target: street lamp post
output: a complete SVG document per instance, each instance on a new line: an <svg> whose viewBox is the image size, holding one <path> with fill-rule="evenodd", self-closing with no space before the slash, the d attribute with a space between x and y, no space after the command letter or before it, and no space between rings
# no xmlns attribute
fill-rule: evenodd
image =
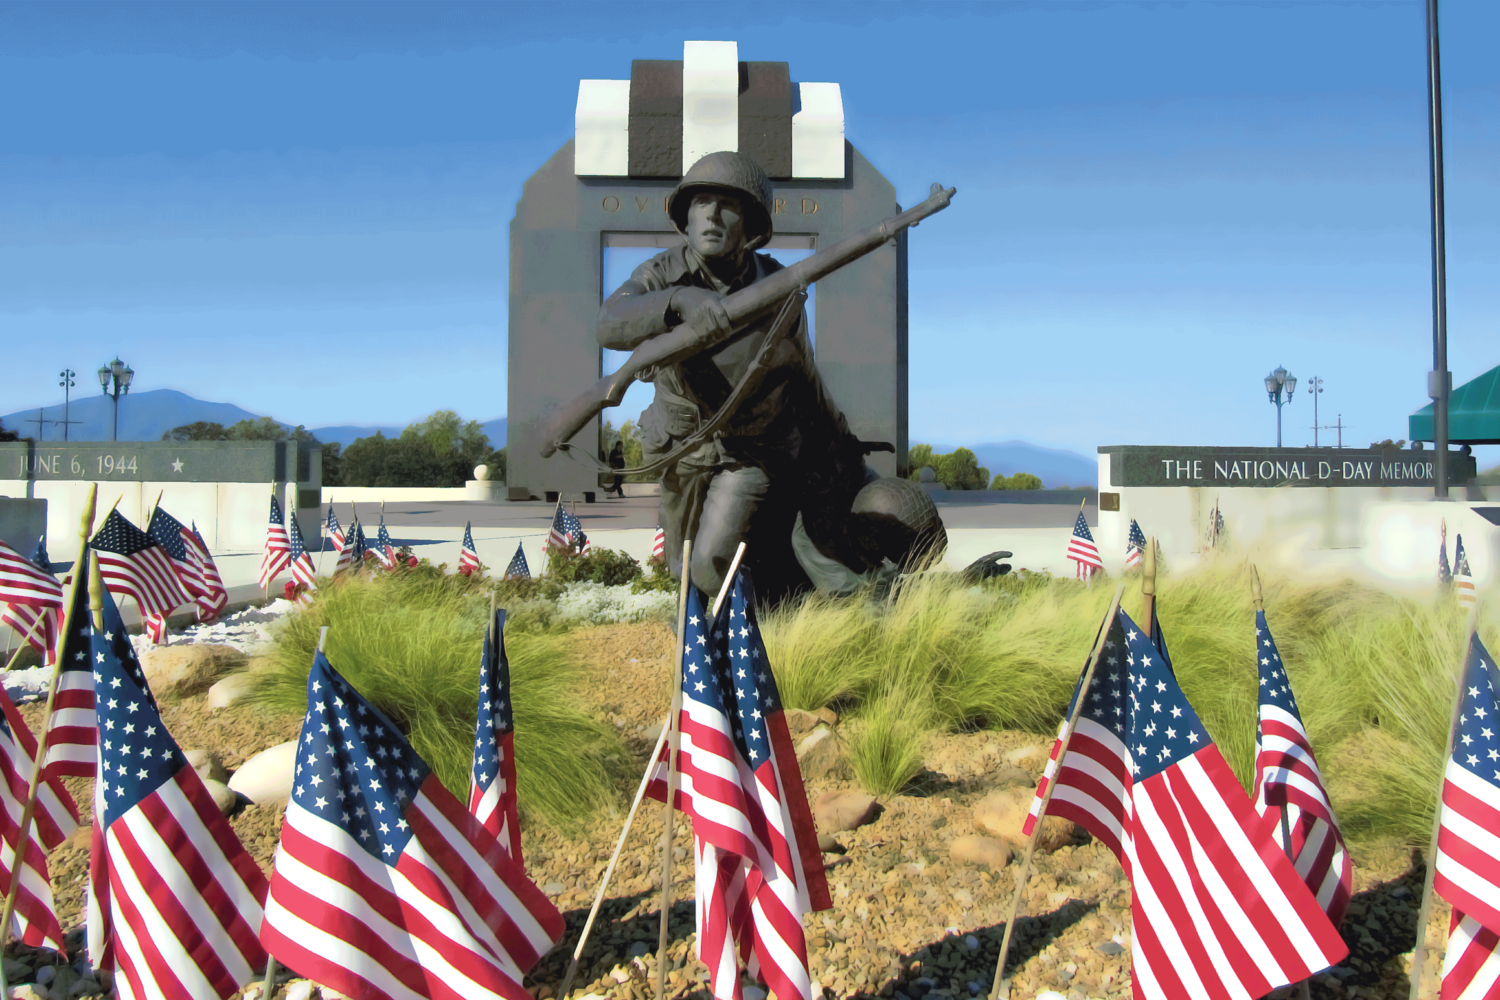
<svg viewBox="0 0 1500 1000"><path fill-rule="evenodd" d="M121 394L128 394L134 371L117 357L112 362L98 369L97 373L104 395L110 396L113 389L114 412L111 441L117 440L118 424L118 401Z"/></svg>
<svg viewBox="0 0 1500 1000"><path fill-rule="evenodd" d="M69 417L70 390L76 383L72 380L77 373L66 367L60 374L62 380L59 384L65 389L64 438L65 442L69 440L69 426L71 422Z"/></svg>
<svg viewBox="0 0 1500 1000"><path fill-rule="evenodd" d="M1313 395L1314 415L1314 447L1318 447L1319 443L1318 434L1319 427L1318 422L1318 401L1317 396L1323 392L1323 381L1319 376L1314 376L1309 379L1308 392Z"/></svg>
<svg viewBox="0 0 1500 1000"><path fill-rule="evenodd" d="M1264 379L1264 385L1270 401L1277 406L1277 448L1282 447L1281 407L1285 403L1291 403L1298 379L1279 366Z"/></svg>

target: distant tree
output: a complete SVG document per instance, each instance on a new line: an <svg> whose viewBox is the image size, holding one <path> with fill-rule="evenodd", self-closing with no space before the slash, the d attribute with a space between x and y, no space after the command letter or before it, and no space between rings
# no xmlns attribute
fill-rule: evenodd
<svg viewBox="0 0 1500 1000"><path fill-rule="evenodd" d="M323 486L337 486L346 485L342 480L342 467L341 445L338 441L322 445L321 456L322 466L321 481Z"/></svg>
<svg viewBox="0 0 1500 1000"><path fill-rule="evenodd" d="M0 442L13 442L23 440L18 432L8 430L4 428L3 421L0 421Z"/></svg>
<svg viewBox="0 0 1500 1000"><path fill-rule="evenodd" d="M1371 442L1370 449L1383 449L1394 448L1399 449L1405 446L1406 442L1405 439L1397 441L1388 438L1378 442Z"/></svg>
<svg viewBox="0 0 1500 1000"><path fill-rule="evenodd" d="M625 468L637 467L645 462L644 452L637 425L634 421L625 421L617 431L612 422L607 420L601 429L601 452L607 456L617 441L622 442ZM627 481L655 482L656 475L637 475L627 477Z"/></svg>
<svg viewBox="0 0 1500 1000"><path fill-rule="evenodd" d="M935 457L934 465L939 479L949 490L974 490L983 489L991 482L988 470L978 465L976 455L969 449L960 447L950 454Z"/></svg>
<svg viewBox="0 0 1500 1000"><path fill-rule="evenodd" d="M478 421L465 423L452 411L437 411L426 419L409 425L397 438L387 438L381 433L355 440L339 457L340 486L418 486L445 487L462 486L472 477L474 467L480 464L498 465L503 476L505 461L504 451L493 450Z"/></svg>
<svg viewBox="0 0 1500 1000"><path fill-rule="evenodd" d="M914 481L919 479L920 469L933 464L933 450L930 444L917 444L909 447L908 458L908 477Z"/></svg>
<svg viewBox="0 0 1500 1000"><path fill-rule="evenodd" d="M1011 476L996 475L989 488L993 490L1038 490L1043 488L1042 480L1031 473L1019 472Z"/></svg>
<svg viewBox="0 0 1500 1000"><path fill-rule="evenodd" d="M211 441L221 441L229 439L229 432L221 423L199 421L176 427L162 434L161 440L178 442L206 440Z"/></svg>

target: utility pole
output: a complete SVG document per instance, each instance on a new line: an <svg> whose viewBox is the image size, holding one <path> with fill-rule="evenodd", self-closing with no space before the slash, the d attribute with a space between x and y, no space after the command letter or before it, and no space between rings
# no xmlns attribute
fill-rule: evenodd
<svg viewBox="0 0 1500 1000"><path fill-rule="evenodd" d="M45 423L44 416L44 409L39 408L38 413L38 417L23 421L38 424L37 441L44 440L44 432L43 428Z"/></svg>
<svg viewBox="0 0 1500 1000"><path fill-rule="evenodd" d="M1446 294L1445 283L1444 188L1440 67L1437 0L1426 0L1426 26L1429 110L1431 236L1432 240L1433 368L1428 377L1428 395L1434 400L1433 415L1435 494L1436 499L1448 499L1449 400L1451 392L1451 375L1447 367Z"/></svg>
<svg viewBox="0 0 1500 1000"><path fill-rule="evenodd" d="M1318 435L1319 426L1317 422L1318 418L1318 397L1323 391L1323 381L1319 376L1314 376L1309 379L1308 390L1313 397L1314 413L1314 423L1313 428L1315 433L1314 442L1314 447L1318 447L1319 442Z"/></svg>

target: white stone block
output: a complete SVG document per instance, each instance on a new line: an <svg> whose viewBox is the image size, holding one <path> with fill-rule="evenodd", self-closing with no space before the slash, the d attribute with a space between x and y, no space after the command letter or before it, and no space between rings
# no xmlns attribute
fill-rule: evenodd
<svg viewBox="0 0 1500 1000"><path fill-rule="evenodd" d="M792 173L794 178L843 179L845 164L844 137L844 116L840 85L836 83L799 83L798 88L800 109L792 117Z"/></svg>
<svg viewBox="0 0 1500 1000"><path fill-rule="evenodd" d="M580 80L575 116L575 176L627 176L628 172L630 80Z"/></svg>
<svg viewBox="0 0 1500 1000"><path fill-rule="evenodd" d="M245 796L253 803L271 802L289 798L292 790L297 741L293 740L266 749L248 760L231 777L227 787L231 790Z"/></svg>
<svg viewBox="0 0 1500 1000"><path fill-rule="evenodd" d="M739 60L736 42L688 41L684 43L683 76L683 172L705 154L721 151L735 151L738 147Z"/></svg>

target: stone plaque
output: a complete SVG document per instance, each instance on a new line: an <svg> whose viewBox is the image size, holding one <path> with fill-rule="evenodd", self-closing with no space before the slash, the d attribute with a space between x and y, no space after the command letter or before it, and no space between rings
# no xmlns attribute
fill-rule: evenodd
<svg viewBox="0 0 1500 1000"><path fill-rule="evenodd" d="M1110 455L1110 485L1118 487L1270 487L1293 486L1347 487L1433 487L1435 456L1431 451L1388 449L1251 449L1150 446L1108 446L1097 449ZM1449 487L1462 486L1477 476L1474 457L1450 452Z"/></svg>

